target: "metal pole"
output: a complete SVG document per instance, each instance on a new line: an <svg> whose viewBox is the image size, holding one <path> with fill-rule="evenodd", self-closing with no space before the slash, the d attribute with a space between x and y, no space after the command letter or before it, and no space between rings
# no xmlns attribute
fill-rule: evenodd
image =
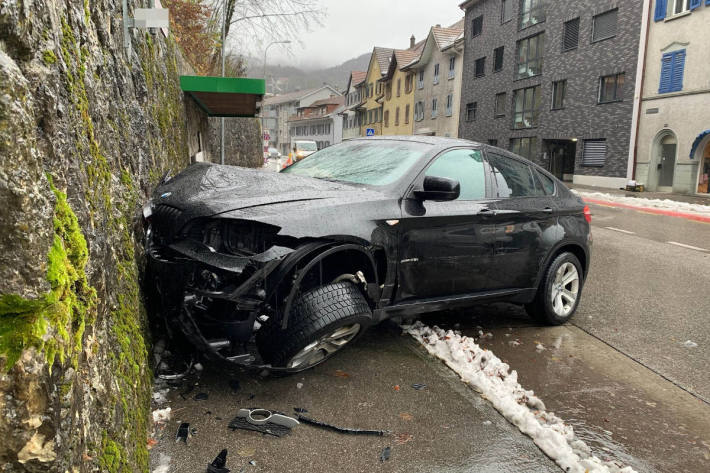
<svg viewBox="0 0 710 473"><path fill-rule="evenodd" d="M224 77L225 75L225 54L226 32L227 0L224 0L222 28L221 61L221 76ZM220 152L221 153L220 160L220 164L225 164L225 154L224 150L225 146L224 131L224 117L221 117L221 129Z"/></svg>

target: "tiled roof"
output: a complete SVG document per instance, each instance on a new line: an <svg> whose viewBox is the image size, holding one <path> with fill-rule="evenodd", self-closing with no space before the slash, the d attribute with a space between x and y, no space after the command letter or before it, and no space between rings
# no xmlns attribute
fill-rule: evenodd
<svg viewBox="0 0 710 473"><path fill-rule="evenodd" d="M462 20L461 20L447 28L437 27L436 26L432 28L432 33L440 49L444 49L452 45L459 37L463 32L464 25Z"/></svg>
<svg viewBox="0 0 710 473"><path fill-rule="evenodd" d="M351 82L352 80L351 86L354 87L362 83L366 79L367 75L367 71L352 71L351 74Z"/></svg>
<svg viewBox="0 0 710 473"><path fill-rule="evenodd" d="M269 97L264 100L264 105L273 105L295 101L297 101L327 86L321 86L321 87L286 93Z"/></svg>
<svg viewBox="0 0 710 473"><path fill-rule="evenodd" d="M376 57L376 60L380 68L381 75L385 75L389 69L389 65L391 57L393 53L393 49L376 47L374 49L374 53Z"/></svg>
<svg viewBox="0 0 710 473"><path fill-rule="evenodd" d="M343 105L345 101L345 96L335 96L326 99L322 99L314 102L308 107L316 107L324 105Z"/></svg>

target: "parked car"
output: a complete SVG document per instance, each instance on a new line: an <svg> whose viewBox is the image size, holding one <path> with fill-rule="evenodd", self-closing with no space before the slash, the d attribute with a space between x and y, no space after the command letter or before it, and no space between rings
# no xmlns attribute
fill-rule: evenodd
<svg viewBox="0 0 710 473"><path fill-rule="evenodd" d="M299 161L305 158L318 151L317 143L315 141L301 140L297 140L292 143L292 151L289 153L287 161L284 164L283 168L286 168L290 166L294 163Z"/></svg>
<svg viewBox="0 0 710 473"><path fill-rule="evenodd" d="M411 317L417 314L493 301L505 301L525 306L530 315L547 325L567 322L577 309L590 262L591 240L589 208L561 182L536 165L506 151L474 142L434 137L357 138L320 151L278 173L202 163L193 164L178 176L160 185L146 208L148 271L152 293L160 295L160 306L169 327L180 327L189 341L213 357L246 366L296 372L319 364L360 336L367 327L392 317Z"/></svg>
<svg viewBox="0 0 710 473"><path fill-rule="evenodd" d="M269 147L268 150L268 158L271 159L277 159L281 157L282 156L278 149L273 147Z"/></svg>

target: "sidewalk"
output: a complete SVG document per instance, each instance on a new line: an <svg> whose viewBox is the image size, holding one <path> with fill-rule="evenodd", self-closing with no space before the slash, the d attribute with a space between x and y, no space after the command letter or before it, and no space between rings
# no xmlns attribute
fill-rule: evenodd
<svg viewBox="0 0 710 473"><path fill-rule="evenodd" d="M569 183L565 183L568 188L584 192L595 192L634 198L652 200L650 199L665 200L669 200L677 202L682 202L692 204L710 206L710 193L706 196L700 195L693 195L673 193L649 192L630 192L619 189L613 189L580 185Z"/></svg>

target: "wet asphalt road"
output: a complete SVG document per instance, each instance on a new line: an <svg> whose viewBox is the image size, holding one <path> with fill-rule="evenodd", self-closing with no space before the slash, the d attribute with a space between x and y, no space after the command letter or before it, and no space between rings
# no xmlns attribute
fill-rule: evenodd
<svg viewBox="0 0 710 473"><path fill-rule="evenodd" d="M432 314L423 321L458 328L473 337L481 327L494 337L479 341L518 371L521 385L536 392L554 412L570 423L596 454L633 466L638 472L710 472L710 379L705 368L710 357L710 251L710 225L687 220L593 205L594 252L591 271L577 316L564 327L536 327L517 306L497 304L449 314ZM157 432L152 461L156 466L161 452L172 457L170 472L201 472L221 448L230 448L231 471L407 471L544 472L558 469L527 439L441 365L392 328L382 327L371 330L360 342L320 367L295 377L263 379L245 374L228 374L220 367L208 366L193 393L209 392L208 401L179 397L180 387L169 394L171 408L177 412L171 422ZM385 428L401 435L396 438L353 438L302 426L283 439L268 438L249 432L230 432L225 426L239 407L261 406L290 412L293 407L305 407L313 417L334 423L363 428ZM189 421L198 431L186 444L173 442L178 420ZM383 447L392 446L392 458L382 464L378 457ZM227 380L236 376L241 382L240 392L232 393ZM411 390L411 383L427 383L426 391ZM683 248L669 242L691 245L700 249ZM689 339L696 347L683 345Z"/></svg>

